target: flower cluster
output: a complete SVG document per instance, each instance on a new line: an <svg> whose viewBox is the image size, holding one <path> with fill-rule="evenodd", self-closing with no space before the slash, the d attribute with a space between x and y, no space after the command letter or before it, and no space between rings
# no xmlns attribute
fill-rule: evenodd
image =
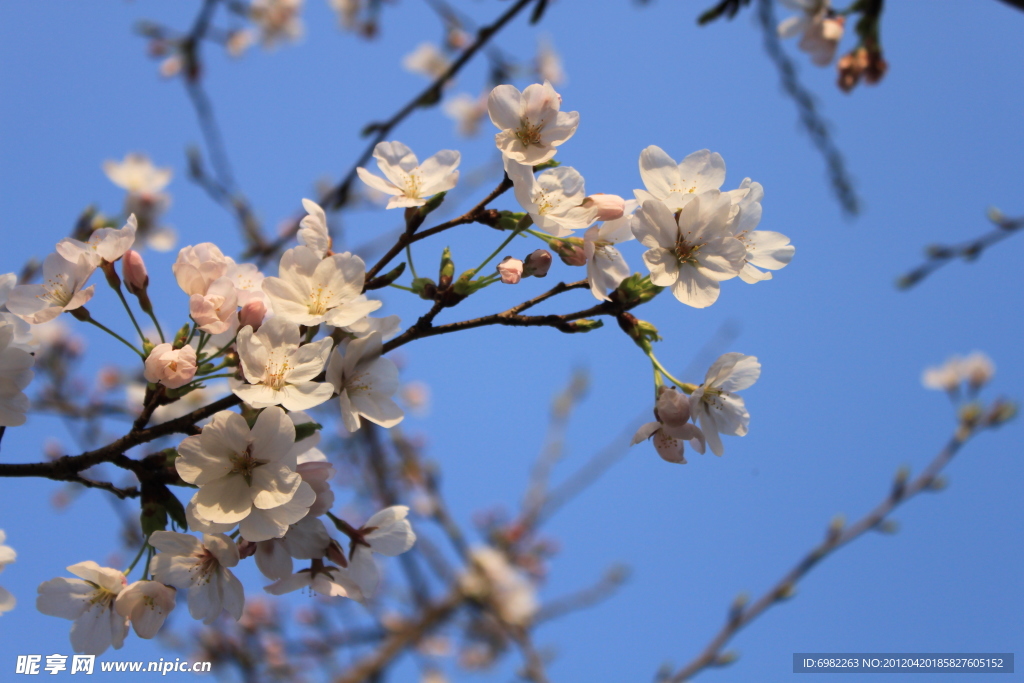
<svg viewBox="0 0 1024 683"><path fill-rule="evenodd" d="M4 545L6 538L4 531L0 528L0 572L2 572L7 565L12 563L16 560L17 554L10 546ZM16 605L16 599L11 593L0 585L0 614L12 610Z"/></svg>

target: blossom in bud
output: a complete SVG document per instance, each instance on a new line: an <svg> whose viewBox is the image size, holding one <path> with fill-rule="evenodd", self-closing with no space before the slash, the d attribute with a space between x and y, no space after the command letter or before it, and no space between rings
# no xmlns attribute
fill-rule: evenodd
<svg viewBox="0 0 1024 683"><path fill-rule="evenodd" d="M190 297L189 306L190 314L197 324L200 330L215 335L223 333L229 329L231 320L237 311L237 293L233 283L228 277L223 277L211 283L205 294L194 294Z"/></svg>
<svg viewBox="0 0 1024 683"><path fill-rule="evenodd" d="M610 221L622 218L625 212L626 204L625 200L621 196L599 193L587 196L583 203L584 207L593 209L596 213L595 220L600 221Z"/></svg>
<svg viewBox="0 0 1024 683"><path fill-rule="evenodd" d="M257 331L262 324L267 314L267 305L261 300L252 300L241 308L239 315L239 327L251 326L254 332Z"/></svg>
<svg viewBox="0 0 1024 683"><path fill-rule="evenodd" d="M586 265L587 259L584 247L584 240L577 238L552 239L548 244L559 256L562 262L570 266L581 266Z"/></svg>
<svg viewBox="0 0 1024 683"><path fill-rule="evenodd" d="M156 581L143 580L132 583L118 594L113 606L118 615L128 618L138 636L145 639L152 639L161 628L167 616L175 608L175 589Z"/></svg>
<svg viewBox="0 0 1024 683"><path fill-rule="evenodd" d="M122 270L126 287L130 293L137 295L143 292L147 289L149 282L148 272L142 257L139 252L129 249L124 254L122 260Z"/></svg>
<svg viewBox="0 0 1024 683"><path fill-rule="evenodd" d="M524 276L532 276L541 278L546 276L552 263L553 258L551 253L544 249L538 249L527 256L524 262Z"/></svg>
<svg viewBox="0 0 1024 683"><path fill-rule="evenodd" d="M662 387L656 403L655 416L658 421L642 425L632 439L634 445L651 437L659 455L668 462L683 464L687 462L684 456L684 441L689 441L692 447L700 453L705 452L705 437L697 426L689 422L691 415L690 404L686 395L674 389Z"/></svg>
<svg viewBox="0 0 1024 683"><path fill-rule="evenodd" d="M192 246L187 246L180 250L176 261L172 266L172 270L179 285L184 292L189 295L197 294L205 295L211 284L216 280L226 275L233 261L224 255L215 244L207 242Z"/></svg>
<svg viewBox="0 0 1024 683"><path fill-rule="evenodd" d="M521 280L524 270L524 264L521 260L511 257L505 257L502 261L496 268L501 277L501 281L506 284L517 284Z"/></svg>
<svg viewBox="0 0 1024 683"><path fill-rule="evenodd" d="M189 344L179 349L174 349L170 343L162 343L155 346L145 361L145 367L144 376L147 381L162 384L168 388L173 389L179 388L192 381L196 373L197 367L197 357L196 352Z"/></svg>

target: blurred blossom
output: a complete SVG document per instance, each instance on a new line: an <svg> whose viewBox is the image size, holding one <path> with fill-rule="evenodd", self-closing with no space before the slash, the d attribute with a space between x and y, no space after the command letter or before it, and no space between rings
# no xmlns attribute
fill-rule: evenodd
<svg viewBox="0 0 1024 683"><path fill-rule="evenodd" d="M445 114L456 122L458 134L467 137L475 136L478 132L480 124L487 114L487 97L474 97L466 93L461 93L445 101L442 108Z"/></svg>
<svg viewBox="0 0 1024 683"><path fill-rule="evenodd" d="M170 196L163 191L172 178L172 170L168 168L156 168L145 154L128 153L122 162L108 160L103 163L103 169L109 179L116 185L127 191L124 208L125 215L135 215L139 235L148 246L159 251L166 251L172 248L177 237L172 228L157 225L160 216L170 205ZM176 68L181 69L180 59L176 56L167 60L177 59Z"/></svg>
<svg viewBox="0 0 1024 683"><path fill-rule="evenodd" d="M502 620L509 624L522 627L528 625L539 608L535 586L522 572L511 565L504 554L491 546L475 547L471 552L472 566L460 579L463 591L470 595L476 596L491 603Z"/></svg>
<svg viewBox="0 0 1024 683"><path fill-rule="evenodd" d="M0 572L2 572L7 565L12 563L16 560L17 554L13 548L4 544L6 540L6 536L4 531L0 528ZM0 614L12 610L16 605L16 599L11 593L0 585Z"/></svg>
<svg viewBox="0 0 1024 683"><path fill-rule="evenodd" d="M236 30L230 32L227 37L226 44L226 48L229 55L233 57L239 57L252 45L254 38L252 32L245 30Z"/></svg>
<svg viewBox="0 0 1024 683"><path fill-rule="evenodd" d="M303 24L299 14L302 10L303 0L252 0L249 9L250 18L260 27L260 38L262 46L266 49L273 49L280 43L286 41L295 41L302 37L304 30Z"/></svg>
<svg viewBox="0 0 1024 683"><path fill-rule="evenodd" d="M30 401L23 391L32 381L34 375L31 369L34 363L34 357L24 350L12 345L15 329L13 325L0 322L0 427L19 426L26 422Z"/></svg>
<svg viewBox="0 0 1024 683"><path fill-rule="evenodd" d="M965 358L955 355L950 357L943 365L926 368L922 376L922 383L926 388L942 390L953 393L958 391L962 383L966 382L974 392L992 379L995 371L994 364L987 355L979 351L975 351Z"/></svg>
<svg viewBox="0 0 1024 683"><path fill-rule="evenodd" d="M120 369L115 366L105 366L97 372L97 383L101 391L109 391L114 389L120 385L121 381Z"/></svg>
<svg viewBox="0 0 1024 683"><path fill-rule="evenodd" d="M778 26L778 33L781 38L789 38L803 34L797 47L810 55L813 63L819 66L827 66L834 57L836 49L843 36L845 17L833 15L829 0L781 0L782 4L793 10L801 12L799 15L785 19Z"/></svg>
<svg viewBox="0 0 1024 683"><path fill-rule="evenodd" d="M433 43L423 42L414 51L403 58L402 65L408 71L426 76L429 80L435 80L444 74L449 68L451 63L447 56Z"/></svg>
<svg viewBox="0 0 1024 683"><path fill-rule="evenodd" d="M170 404L159 406L154 412L149 423L151 425L160 424L187 414L210 403L216 399L227 395L230 391L228 384L225 380L218 380L208 385L194 390ZM136 414L141 411L147 385L137 382L129 382L125 388L125 404L128 411Z"/></svg>
<svg viewBox="0 0 1024 683"><path fill-rule="evenodd" d="M559 54L555 49L549 37L544 36L539 42L536 60L536 67L538 75L541 81L549 81L552 85L557 86L564 84L567 79L563 66L562 60Z"/></svg>
<svg viewBox="0 0 1024 683"><path fill-rule="evenodd" d="M401 386L399 393L400 398L409 410L416 415L421 417L427 415L430 409L430 405L431 393L429 385L421 381L411 381Z"/></svg>

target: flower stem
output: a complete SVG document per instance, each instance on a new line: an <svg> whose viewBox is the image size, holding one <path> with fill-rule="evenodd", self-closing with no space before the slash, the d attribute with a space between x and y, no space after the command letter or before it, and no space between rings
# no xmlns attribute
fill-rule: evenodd
<svg viewBox="0 0 1024 683"><path fill-rule="evenodd" d="M406 244L405 248L410 271L414 279L418 278L414 264L411 249L411 244Z"/></svg>
<svg viewBox="0 0 1024 683"><path fill-rule="evenodd" d="M144 345L148 340L144 334L131 309L129 304L124 295L120 287L115 289L115 290L130 318L139 336Z"/></svg>
<svg viewBox="0 0 1024 683"><path fill-rule="evenodd" d="M488 263L502 252L513 239L518 236L532 224L532 219L527 215L520 222L507 238L474 270L474 274L479 273Z"/></svg>
<svg viewBox="0 0 1024 683"><path fill-rule="evenodd" d="M135 567L141 558L143 553L149 546L148 539L148 535L139 550L137 554L129 566L123 573L127 577Z"/></svg>
<svg viewBox="0 0 1024 683"><path fill-rule="evenodd" d="M660 372L682 390L685 394L691 394L697 389L697 385L682 382L669 373L659 361L653 353L654 352L649 350L647 354L655 368L656 372Z"/></svg>
<svg viewBox="0 0 1024 683"><path fill-rule="evenodd" d="M129 342L119 335L107 327L97 321L86 311L85 314L86 317L77 318L92 324L115 338L133 350L144 361L146 360L146 356ZM84 306L83 309L78 310L84 310Z"/></svg>
<svg viewBox="0 0 1024 683"><path fill-rule="evenodd" d="M409 292L416 293L412 288L400 285L394 283L390 283L389 286L398 289ZM414 276L415 278L415 273Z"/></svg>
<svg viewBox="0 0 1024 683"><path fill-rule="evenodd" d="M166 343L165 337L161 327L156 317L154 312L151 310L147 313L153 322L158 332L161 342L162 343Z"/></svg>

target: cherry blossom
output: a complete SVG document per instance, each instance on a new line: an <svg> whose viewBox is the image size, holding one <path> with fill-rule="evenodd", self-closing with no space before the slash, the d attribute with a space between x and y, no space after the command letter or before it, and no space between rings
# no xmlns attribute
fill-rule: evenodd
<svg viewBox="0 0 1024 683"><path fill-rule="evenodd" d="M136 251L129 249L123 253L122 266L122 272L126 287L130 293L135 294L145 292L148 287L149 282L149 278L145 263L141 255Z"/></svg>
<svg viewBox="0 0 1024 683"><path fill-rule="evenodd" d="M625 202L621 217L588 228L584 234L583 249L587 266L587 274L592 294L599 300L609 300L607 292L618 287L621 282L630 275L630 269L624 258L614 245L634 239L632 229L633 213L638 205L634 199Z"/></svg>
<svg viewBox="0 0 1024 683"><path fill-rule="evenodd" d="M719 190L724 181L726 171L724 161L720 154L704 149L690 154L677 164L666 152L659 147L651 145L642 151L639 160L640 174L647 190L634 190L635 198L642 204L649 199L658 199L674 211L682 208L692 194L698 195L711 190Z"/></svg>
<svg viewBox="0 0 1024 683"><path fill-rule="evenodd" d="M380 333L374 332L365 337L352 340L336 349L327 367L326 378L340 395L341 414L346 429L352 433L361 427L361 417L388 429L404 419L404 413L391 397L398 391L398 369L390 359L382 357L382 339Z"/></svg>
<svg viewBox="0 0 1024 683"><path fill-rule="evenodd" d="M174 609L176 602L174 589L156 581L143 580L132 583L119 593L114 604L114 609L120 616L128 618L137 635L145 639L150 639L156 636L169 613Z"/></svg>
<svg viewBox="0 0 1024 683"><path fill-rule="evenodd" d="M4 545L6 538L5 532L0 528L0 573L2 573L5 567L16 560L17 554L10 546ZM0 614L12 610L16 605L16 598L6 589L0 586Z"/></svg>
<svg viewBox="0 0 1024 683"><path fill-rule="evenodd" d="M211 283L204 294L192 294L189 301L189 313L201 330L214 335L225 333L233 324L237 327L238 296L235 285L229 277L221 277Z"/></svg>
<svg viewBox="0 0 1024 683"><path fill-rule="evenodd" d="M762 208L760 202L764 194L761 184L746 178L737 189L725 193L733 204L733 234L746 248L745 262L739 276L744 282L751 284L773 278L772 273L759 270L758 267L773 270L781 269L790 263L795 253L795 247L791 245L788 237L778 232L755 230L761 220Z"/></svg>
<svg viewBox="0 0 1024 683"><path fill-rule="evenodd" d="M501 131L494 136L496 145L506 159L530 166L537 165L551 159L558 152L556 148L572 137L578 127L579 112L560 112L561 98L549 82L529 85L522 93L512 85L499 85L492 90L488 98L488 111L491 121Z"/></svg>
<svg viewBox="0 0 1024 683"><path fill-rule="evenodd" d="M298 242L312 250L321 259L325 257L331 246L331 241L325 212L321 206L311 200L303 198L302 203L308 215L302 218L300 222L300 228L297 233Z"/></svg>
<svg viewBox="0 0 1024 683"><path fill-rule="evenodd" d="M555 86L563 84L567 80L561 57L555 49L549 38L542 38L538 44L538 49L536 57L536 70L541 79Z"/></svg>
<svg viewBox="0 0 1024 683"><path fill-rule="evenodd" d="M310 515L290 526L285 534L280 538L266 540L258 543L255 558L257 566L266 577L274 580L281 579L293 573L293 559L322 559L332 540L323 522L317 517Z"/></svg>
<svg viewBox="0 0 1024 683"><path fill-rule="evenodd" d="M65 238L56 244L56 251L68 261L75 262L84 257L94 267L99 267L104 261L111 263L121 258L131 247L134 243L138 226L136 218L133 213L128 219L125 226L121 229L107 228L102 228L92 232L87 243L71 238Z"/></svg>
<svg viewBox="0 0 1024 683"><path fill-rule="evenodd" d="M274 316L298 324L312 326L324 323L336 327L343 327L353 324L381 306L381 301L370 300L361 294L365 279L365 265L362 259L348 252L333 255L322 259L311 249L305 246L299 246L286 251L281 258L278 277L266 277L263 281L263 290L269 297Z"/></svg>
<svg viewBox="0 0 1024 683"><path fill-rule="evenodd" d="M26 414L31 404L23 390L32 382L34 357L23 349L14 346L15 325L0 320L0 427L10 427L23 425L26 421Z"/></svg>
<svg viewBox="0 0 1024 683"><path fill-rule="evenodd" d="M530 214L535 226L556 237L568 236L574 230L587 227L595 220L596 212L593 207L583 206L586 196L583 177L573 168L565 166L547 170L534 177L532 167L509 161L506 165L506 171L513 184L515 197L523 209Z"/></svg>
<svg viewBox="0 0 1024 683"><path fill-rule="evenodd" d="M388 556L397 556L407 551L414 545L416 537L407 518L409 510L406 506L397 505L386 508L373 515L359 530L366 545L357 541L353 541L350 552L349 563L349 575L364 596L369 597L375 593L380 580L380 571L372 556L372 552Z"/></svg>
<svg viewBox="0 0 1024 683"><path fill-rule="evenodd" d="M733 352L721 355L707 371L705 381L689 397L690 411L695 422L699 423L708 444L715 455L722 456L724 449L719 434L744 436L748 433L749 416L743 398L734 393L754 385L760 374L761 366L756 357Z"/></svg>
<svg viewBox="0 0 1024 683"><path fill-rule="evenodd" d="M809 54L813 63L819 66L827 66L833 59L838 45L844 34L845 17L833 15L829 0L779 0L787 7L802 14L782 20L778 27L778 33L781 38L789 38L803 34L798 45L799 49Z"/></svg>
<svg viewBox="0 0 1024 683"><path fill-rule="evenodd" d="M672 293L681 302L696 308L703 308L711 305L718 299L721 281L736 277L743 268L746 251L743 244L733 237L730 219L731 204L729 198L713 189L699 195L692 195L675 216L667 205L656 199L647 199L637 211L632 230L637 239L648 248L643 258L651 273L651 283L663 287L672 287Z"/></svg>
<svg viewBox="0 0 1024 683"><path fill-rule="evenodd" d="M215 244L208 242L185 247L180 250L172 269L179 287L188 295L205 295L213 282L226 275L233 262L230 258L225 256Z"/></svg>
<svg viewBox="0 0 1024 683"><path fill-rule="evenodd" d="M81 578L73 579L61 577L44 582L38 587L37 608L41 613L74 621L70 635L71 644L75 652L96 655L102 654L110 647L121 649L128 630L128 619L118 614L114 609L115 600L127 584L124 574L117 569L102 567L92 561L85 561L67 567L67 571Z"/></svg>
<svg viewBox="0 0 1024 683"><path fill-rule="evenodd" d="M358 177L371 188L392 196L386 208L414 207L424 205L427 199L440 192L451 190L457 183L459 176L458 168L461 158L460 152L452 150L442 150L421 163L410 149L400 142L379 142L375 147L373 155L385 179L378 176L361 167L357 169Z"/></svg>
<svg viewBox="0 0 1024 683"><path fill-rule="evenodd" d="M170 343L162 343L154 346L145 362L144 378L149 382L159 383L171 389L177 389L192 381L197 371L197 357L195 349L189 344L179 349L174 349Z"/></svg>
<svg viewBox="0 0 1024 683"><path fill-rule="evenodd" d="M13 289L17 284L18 276L14 273L0 274L0 325L9 324L13 329L13 337L9 343L9 347L18 348L31 353L34 346L38 343L33 336L32 326L24 320L10 312L7 308L8 297Z"/></svg>
<svg viewBox="0 0 1024 683"><path fill-rule="evenodd" d="M175 461L175 467L183 480L200 488L193 498L196 514L207 521L223 524L242 522L257 508L261 510L277 509L295 498L302 483L301 476L295 471L296 463L290 455L295 436L294 425L281 408L273 406L261 411L250 431L245 419L237 413L225 411L216 414L199 435L188 437L178 447L179 456ZM245 536L251 542L282 535L290 524L302 518L316 496L307 485L304 508L298 516L280 525L268 520ZM283 516L290 517L289 510L279 510Z"/></svg>
<svg viewBox="0 0 1024 683"><path fill-rule="evenodd" d="M249 7L250 18L259 26L261 33L261 44L266 49L272 49L280 42L297 40L302 37L304 30L302 21L299 16L304 0L253 0Z"/></svg>
<svg viewBox="0 0 1024 683"><path fill-rule="evenodd" d="M89 301L94 294L95 285L82 289L95 268L84 256L75 262L69 261L57 253L50 253L43 262L43 282L39 284L28 284L15 286L8 296L7 309L30 324L39 324L52 320L65 311L70 311L79 308Z"/></svg>
<svg viewBox="0 0 1024 683"><path fill-rule="evenodd" d="M689 423L691 412L688 397L677 389L663 387L659 394L655 409L656 421L642 425L635 434L631 442L633 446L652 437L657 453L667 462L685 464L684 449L684 441L689 441L692 447L700 453L705 452L705 442L703 434L699 428Z"/></svg>
<svg viewBox="0 0 1024 683"><path fill-rule="evenodd" d="M223 534L204 534L202 542L190 535L169 531L157 530L150 535L150 544L160 552L151 560L149 569L155 580L187 593L189 612L193 618L210 625L226 610L236 621L241 617L244 606L244 587L229 569L240 562L237 547L232 540Z"/></svg>
<svg viewBox="0 0 1024 683"><path fill-rule="evenodd" d="M238 332L237 347L246 383L235 382L232 392L255 409L279 405L288 410L304 410L325 402L334 394L330 383L312 381L322 370L332 349L332 340L328 338L300 346L300 334L298 325L276 315L268 320L254 333L251 327L244 327Z"/></svg>
<svg viewBox="0 0 1024 683"><path fill-rule="evenodd" d="M483 97L475 97L465 93L461 93L446 101L442 108L445 114L456 122L457 133L465 137L471 137L476 135L479 130L480 123L487 114L487 100Z"/></svg>
<svg viewBox="0 0 1024 683"><path fill-rule="evenodd" d="M496 270L501 277L501 281L505 284L518 284L523 276L524 268L524 263L522 260L507 256L496 266Z"/></svg>
<svg viewBox="0 0 1024 683"><path fill-rule="evenodd" d="M541 278L546 277L552 263L553 258L550 252L544 249L537 249L530 253L524 261L523 268L523 272L524 276L531 276Z"/></svg>
<svg viewBox="0 0 1024 683"><path fill-rule="evenodd" d="M922 375L922 383L925 388L943 390L949 392L954 392L959 390L962 379L961 368L963 361L959 356L951 356L942 366L929 367L925 369Z"/></svg>
<svg viewBox="0 0 1024 683"><path fill-rule="evenodd" d="M275 595L281 595L306 588L328 597L347 597L357 600L362 600L363 596L358 586L351 578L346 570L330 565L325 564L322 560L314 559L310 567L280 579L269 585L264 587L265 592Z"/></svg>

